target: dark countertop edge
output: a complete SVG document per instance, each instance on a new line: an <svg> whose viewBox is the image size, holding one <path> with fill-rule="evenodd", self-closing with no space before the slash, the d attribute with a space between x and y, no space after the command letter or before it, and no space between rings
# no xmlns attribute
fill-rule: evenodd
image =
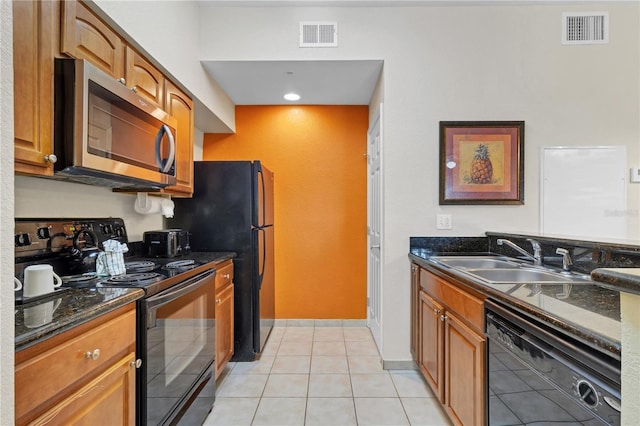
<svg viewBox="0 0 640 426"><path fill-rule="evenodd" d="M33 332L25 333L15 337L15 352L22 350L69 330L81 324L89 321L143 297L145 292L141 289L128 289L127 293L121 296L95 306L95 307L84 309L77 313L69 316L64 319L33 330ZM75 290L71 288L71 293Z"/></svg>
<svg viewBox="0 0 640 426"><path fill-rule="evenodd" d="M612 269L610 268L600 268L592 271L591 276L593 280L598 282L598 284L605 288L640 295L640 275L635 275L623 272L619 268ZM633 269L640 269L640 268L630 268Z"/></svg>
<svg viewBox="0 0 640 426"><path fill-rule="evenodd" d="M524 303L515 298L466 278L414 254L409 253L409 259L415 262L426 269L446 279L451 279L473 289L474 290L491 298L499 300L517 310L536 319L541 320L550 326L562 332L567 332L576 338L589 346L609 354L619 359L621 358L621 343L573 326L562 319L553 316L546 312L532 306Z"/></svg>

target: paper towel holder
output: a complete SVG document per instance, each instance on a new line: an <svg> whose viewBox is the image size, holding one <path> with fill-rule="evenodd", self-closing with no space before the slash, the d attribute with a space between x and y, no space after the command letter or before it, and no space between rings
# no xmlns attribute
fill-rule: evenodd
<svg viewBox="0 0 640 426"><path fill-rule="evenodd" d="M140 214L162 214L168 218L172 218L174 214L174 203L170 198L156 197L150 197L148 193L142 192L138 192L134 205L134 210Z"/></svg>

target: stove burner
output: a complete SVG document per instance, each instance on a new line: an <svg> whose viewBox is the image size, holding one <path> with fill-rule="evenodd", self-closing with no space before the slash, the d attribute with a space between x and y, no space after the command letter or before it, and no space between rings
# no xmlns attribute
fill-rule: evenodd
<svg viewBox="0 0 640 426"><path fill-rule="evenodd" d="M162 280L162 275L155 273L131 273L133 274L128 274L116 276L111 277L103 282L103 284L108 285L135 286L133 287L145 286Z"/></svg>
<svg viewBox="0 0 640 426"><path fill-rule="evenodd" d="M188 260L183 260L173 261L166 264L165 267L167 269L181 269L189 267L193 267L195 265L195 261L190 259L186 259Z"/></svg>
<svg viewBox="0 0 640 426"><path fill-rule="evenodd" d="M89 273L80 275L65 276L61 277L64 286L69 287L92 287L100 281L100 278L94 273Z"/></svg>
<svg viewBox="0 0 640 426"><path fill-rule="evenodd" d="M127 272L148 272L153 270L157 267L156 263L149 261L133 261L131 262L126 262L125 267Z"/></svg>

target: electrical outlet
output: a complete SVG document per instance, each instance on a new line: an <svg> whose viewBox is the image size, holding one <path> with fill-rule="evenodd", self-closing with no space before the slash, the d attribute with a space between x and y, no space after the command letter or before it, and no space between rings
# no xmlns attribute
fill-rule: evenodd
<svg viewBox="0 0 640 426"><path fill-rule="evenodd" d="M436 229L452 229L452 216L449 214L437 214L437 218Z"/></svg>

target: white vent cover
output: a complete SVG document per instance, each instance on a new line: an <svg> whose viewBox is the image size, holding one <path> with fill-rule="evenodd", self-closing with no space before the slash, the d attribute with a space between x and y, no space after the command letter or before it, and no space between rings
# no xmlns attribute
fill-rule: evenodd
<svg viewBox="0 0 640 426"><path fill-rule="evenodd" d="M300 22L300 33L299 35L300 47L338 47L337 36L337 22Z"/></svg>
<svg viewBox="0 0 640 426"><path fill-rule="evenodd" d="M562 14L563 24L563 33L562 44L605 44L609 42L609 16L608 12L566 12Z"/></svg>

